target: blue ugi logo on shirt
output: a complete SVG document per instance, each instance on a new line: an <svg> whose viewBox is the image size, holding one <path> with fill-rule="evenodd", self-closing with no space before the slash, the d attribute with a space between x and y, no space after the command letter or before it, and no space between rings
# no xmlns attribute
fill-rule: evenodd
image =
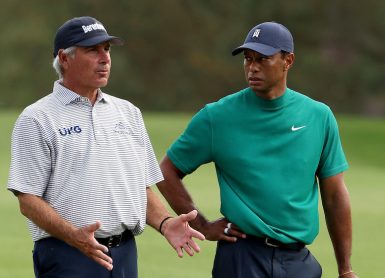
<svg viewBox="0 0 385 278"><path fill-rule="evenodd" d="M73 133L81 133L82 129L81 130L80 126L74 126L72 127L59 129L59 131L62 136L71 135Z"/></svg>

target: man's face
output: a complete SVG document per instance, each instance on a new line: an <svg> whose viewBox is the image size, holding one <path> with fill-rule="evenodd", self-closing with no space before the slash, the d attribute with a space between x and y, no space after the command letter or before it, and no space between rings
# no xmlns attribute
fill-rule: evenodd
<svg viewBox="0 0 385 278"><path fill-rule="evenodd" d="M246 80L250 88L259 95L269 97L269 93L272 97L276 91L281 92L286 85L286 79L287 71L292 64L294 58L293 54L288 54L284 55L280 52L270 56L266 56L252 50L246 49L244 51L244 69Z"/></svg>
<svg viewBox="0 0 385 278"><path fill-rule="evenodd" d="M107 85L110 73L111 64L110 51L110 42L106 42L90 47L77 47L73 58L67 56L62 65L64 69L63 82L72 90L79 93L84 93L96 90Z"/></svg>

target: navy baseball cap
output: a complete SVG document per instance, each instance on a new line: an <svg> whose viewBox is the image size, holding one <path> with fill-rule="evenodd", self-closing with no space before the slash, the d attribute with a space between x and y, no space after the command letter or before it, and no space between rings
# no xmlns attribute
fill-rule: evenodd
<svg viewBox="0 0 385 278"><path fill-rule="evenodd" d="M236 48L232 52L232 56L236 55L240 53L246 49L252 50L267 56L273 55L280 51L283 51L291 53L294 52L294 47L293 38L290 32L286 27L281 24L274 22L264 22L252 28L245 39L244 44Z"/></svg>
<svg viewBox="0 0 385 278"><path fill-rule="evenodd" d="M102 23L94 18L87 16L73 18L67 21L57 30L54 41L54 49L53 56L56 57L58 53L59 49L65 49L72 46L85 46L83 47L91 46L108 41L112 44L122 45L124 41L117 37L109 35L106 30Z"/></svg>

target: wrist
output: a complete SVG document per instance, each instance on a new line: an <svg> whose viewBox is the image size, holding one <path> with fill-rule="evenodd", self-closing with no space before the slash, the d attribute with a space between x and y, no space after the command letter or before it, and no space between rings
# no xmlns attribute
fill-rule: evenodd
<svg viewBox="0 0 385 278"><path fill-rule="evenodd" d="M338 268L338 272L340 276L342 275L346 275L353 272L351 263L349 258L343 260L341 259L337 261Z"/></svg>
<svg viewBox="0 0 385 278"><path fill-rule="evenodd" d="M161 222L159 226L158 230L163 236L164 234L164 232L163 231L166 225L165 224L166 222L172 218L174 217L168 216L164 218Z"/></svg>
<svg viewBox="0 0 385 278"><path fill-rule="evenodd" d="M189 222L189 225L193 228L197 230L202 233L205 233L209 226L209 221L202 215L198 212L198 213L197 217L193 220Z"/></svg>
<svg viewBox="0 0 385 278"><path fill-rule="evenodd" d="M352 270L344 272L343 272L339 274L338 278L342 278L348 275L348 274L352 274L355 272Z"/></svg>

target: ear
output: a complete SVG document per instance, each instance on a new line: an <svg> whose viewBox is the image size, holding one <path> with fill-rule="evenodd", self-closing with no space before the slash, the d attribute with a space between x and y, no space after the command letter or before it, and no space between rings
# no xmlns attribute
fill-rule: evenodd
<svg viewBox="0 0 385 278"><path fill-rule="evenodd" d="M58 57L60 64L63 68L63 69L67 69L68 68L68 64L69 56L66 54L65 54L63 49L60 49L58 52Z"/></svg>
<svg viewBox="0 0 385 278"><path fill-rule="evenodd" d="M287 71L293 66L295 58L294 53L288 53L290 54L286 54L284 58L284 71Z"/></svg>

